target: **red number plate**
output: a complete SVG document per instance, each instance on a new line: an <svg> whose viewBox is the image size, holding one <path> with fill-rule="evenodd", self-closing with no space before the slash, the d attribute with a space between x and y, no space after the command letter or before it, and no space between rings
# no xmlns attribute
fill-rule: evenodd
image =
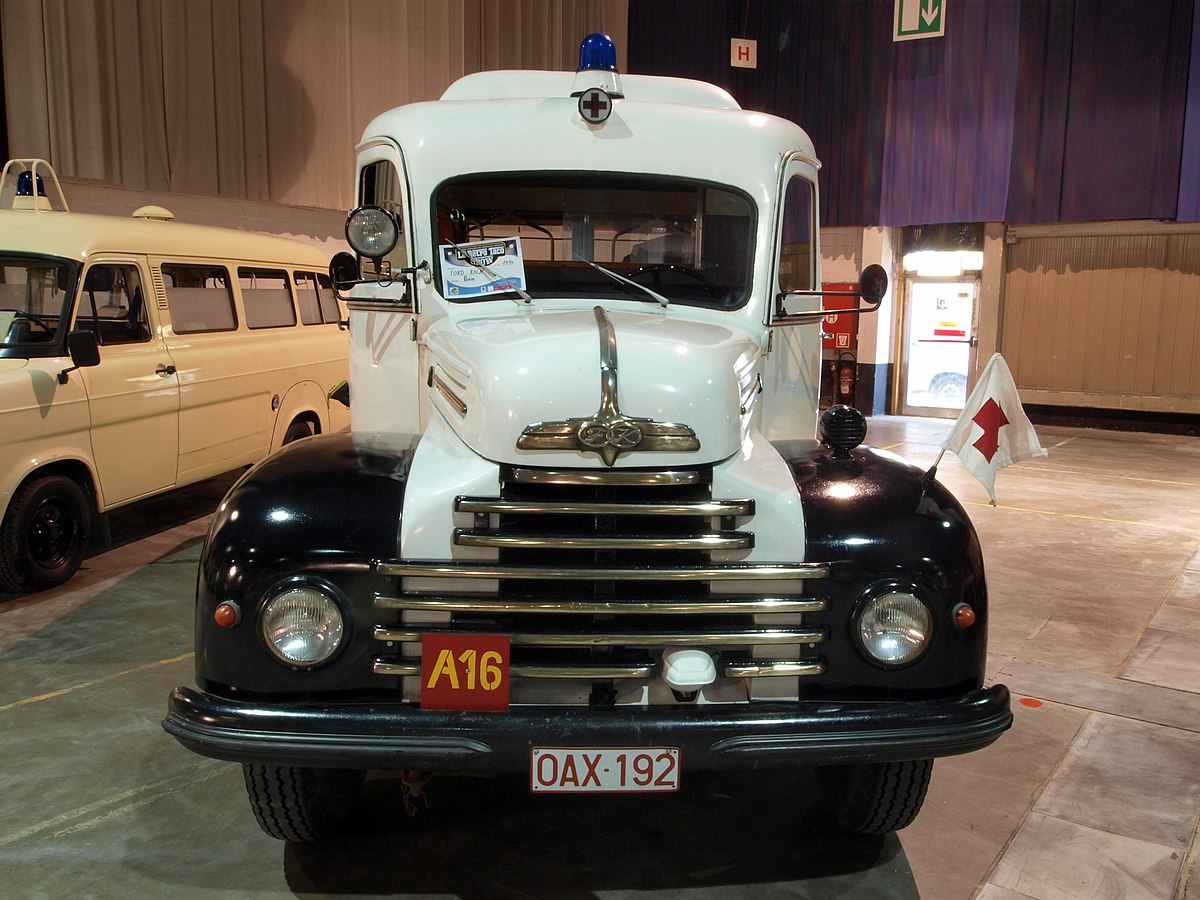
<svg viewBox="0 0 1200 900"><path fill-rule="evenodd" d="M619 748L541 748L531 750L531 791L541 793L586 792L653 792L676 791L679 787L679 748L663 747Z"/></svg>
<svg viewBox="0 0 1200 900"><path fill-rule="evenodd" d="M421 657L421 707L429 709L460 710L503 710L509 707L509 674L510 642L506 635L470 635L433 633L423 635Z"/></svg>

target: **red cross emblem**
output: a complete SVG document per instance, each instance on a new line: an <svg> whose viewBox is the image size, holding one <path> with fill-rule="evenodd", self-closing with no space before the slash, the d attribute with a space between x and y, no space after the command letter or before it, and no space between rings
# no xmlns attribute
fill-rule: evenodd
<svg viewBox="0 0 1200 900"><path fill-rule="evenodd" d="M999 434L1000 428L1010 423L1002 409L993 398L989 398L971 420L981 427L983 433L973 445L985 458L989 464L999 447Z"/></svg>
<svg viewBox="0 0 1200 900"><path fill-rule="evenodd" d="M590 123L599 124L607 120L612 110L612 100L606 92L598 88L594 88L581 94L578 101L579 111L584 120Z"/></svg>

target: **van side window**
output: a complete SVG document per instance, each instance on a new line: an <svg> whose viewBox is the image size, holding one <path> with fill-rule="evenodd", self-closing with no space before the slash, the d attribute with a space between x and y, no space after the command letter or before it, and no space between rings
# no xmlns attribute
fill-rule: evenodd
<svg viewBox="0 0 1200 900"><path fill-rule="evenodd" d="M245 312L247 326L251 329L295 326L296 322L296 313L286 272L281 270L239 267L238 276Z"/></svg>
<svg viewBox="0 0 1200 900"><path fill-rule="evenodd" d="M337 320L324 317L323 313L324 299L321 286L318 280L319 276L327 287L329 283L327 276L319 275L314 272L294 271L293 276L297 291L298 304L300 309L301 321L306 325L322 324L332 322Z"/></svg>
<svg viewBox="0 0 1200 900"><path fill-rule="evenodd" d="M325 274L318 274L318 292L320 305L324 322L332 324L338 323L343 318L329 277Z"/></svg>
<svg viewBox="0 0 1200 900"><path fill-rule="evenodd" d="M228 271L221 265L163 264L161 268L166 286L167 299L174 332L178 334L237 330L237 323Z"/></svg>
<svg viewBox="0 0 1200 900"><path fill-rule="evenodd" d="M149 341L151 335L138 266L132 265L101 265L92 265L86 272L76 311L75 328L92 330L100 344L105 346Z"/></svg>

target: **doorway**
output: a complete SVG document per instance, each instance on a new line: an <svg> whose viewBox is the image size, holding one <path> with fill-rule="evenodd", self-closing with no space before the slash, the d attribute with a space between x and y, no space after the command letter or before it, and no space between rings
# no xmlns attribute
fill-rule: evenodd
<svg viewBox="0 0 1200 900"><path fill-rule="evenodd" d="M976 340L974 332L978 283L975 279L910 276L905 279L906 308L903 346L901 406L904 414L951 418L957 417L965 402L969 386L968 381Z"/></svg>

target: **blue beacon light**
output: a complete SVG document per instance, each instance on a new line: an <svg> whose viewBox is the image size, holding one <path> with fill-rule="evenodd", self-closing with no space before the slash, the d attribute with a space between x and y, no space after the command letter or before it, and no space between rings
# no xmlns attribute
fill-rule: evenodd
<svg viewBox="0 0 1200 900"><path fill-rule="evenodd" d="M615 44L608 35L601 33L593 33L584 38L580 45L579 56L579 65L577 71L582 72L586 70L602 70L617 73Z"/></svg>
<svg viewBox="0 0 1200 900"><path fill-rule="evenodd" d="M579 64L572 86L571 97L580 98L580 114L591 124L603 124L612 110L611 100L624 97L620 76L617 68L615 44L609 36L601 33L593 33L584 38L580 45Z"/></svg>

